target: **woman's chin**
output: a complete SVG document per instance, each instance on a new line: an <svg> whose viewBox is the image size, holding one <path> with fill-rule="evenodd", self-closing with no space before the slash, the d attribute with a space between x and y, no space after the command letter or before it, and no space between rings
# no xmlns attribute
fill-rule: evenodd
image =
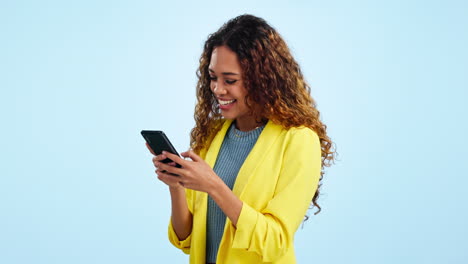
<svg viewBox="0 0 468 264"><path fill-rule="evenodd" d="M224 119L233 120L237 118L233 115L222 113L221 113Z"/></svg>
<svg viewBox="0 0 468 264"><path fill-rule="evenodd" d="M236 114L232 110L228 110L220 109L221 110L220 112L222 116L226 119L234 119L236 118Z"/></svg>

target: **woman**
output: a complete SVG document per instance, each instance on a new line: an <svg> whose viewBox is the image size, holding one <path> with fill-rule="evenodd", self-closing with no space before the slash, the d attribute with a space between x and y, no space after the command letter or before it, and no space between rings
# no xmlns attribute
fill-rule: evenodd
<svg viewBox="0 0 468 264"><path fill-rule="evenodd" d="M262 19L251 15L242 15L227 22L206 41L198 70L197 103L195 110L196 125L191 132L191 150L180 154L187 159L168 153L164 153L153 158L158 178L170 187L172 213L169 225L169 236L170 242L190 255L190 263L295 263L293 235L304 218L310 202L320 210L317 201L324 166L328 166L333 159L332 143L326 133L326 127L319 119L319 114L299 67L281 36ZM183 167L179 168L159 162L167 157Z"/></svg>

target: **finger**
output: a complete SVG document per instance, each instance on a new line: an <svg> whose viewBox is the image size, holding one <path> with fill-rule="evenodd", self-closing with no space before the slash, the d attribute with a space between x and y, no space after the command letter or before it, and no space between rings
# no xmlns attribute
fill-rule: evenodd
<svg viewBox="0 0 468 264"><path fill-rule="evenodd" d="M193 161L200 162L198 161L203 161L203 159L199 156L192 150L187 151L180 154L185 158L188 157Z"/></svg>
<svg viewBox="0 0 468 264"><path fill-rule="evenodd" d="M184 173L184 169L178 168L161 162L157 162L156 165L160 170L164 170L168 172L169 173L171 173L179 175L183 175Z"/></svg>
<svg viewBox="0 0 468 264"><path fill-rule="evenodd" d="M156 170L156 174L158 175L158 179L162 181L166 184L170 186L174 186L179 185L180 180L179 177L176 177L160 170Z"/></svg>
<svg viewBox="0 0 468 264"><path fill-rule="evenodd" d="M146 146L151 153L156 156L156 155L147 142L146 143L145 142Z"/></svg>
<svg viewBox="0 0 468 264"><path fill-rule="evenodd" d="M188 158L189 156L189 151L184 152L180 153L181 156L185 158Z"/></svg>
<svg viewBox="0 0 468 264"><path fill-rule="evenodd" d="M163 155L159 155L157 156L153 156L152 161L155 167L158 167L157 163L165 159L166 157ZM168 164L174 163L172 162Z"/></svg>
<svg viewBox="0 0 468 264"><path fill-rule="evenodd" d="M189 161L186 161L178 156L178 155L173 154L166 151L163 151L163 154L167 156L167 158L168 158L182 166L182 167L187 166Z"/></svg>
<svg viewBox="0 0 468 264"><path fill-rule="evenodd" d="M167 158L165 155L161 154L162 155L158 155L153 157L153 161L155 162L163 160Z"/></svg>

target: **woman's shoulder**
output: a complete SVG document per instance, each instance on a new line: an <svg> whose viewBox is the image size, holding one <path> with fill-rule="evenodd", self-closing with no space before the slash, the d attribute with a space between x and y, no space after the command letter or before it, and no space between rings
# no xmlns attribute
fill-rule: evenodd
<svg viewBox="0 0 468 264"><path fill-rule="evenodd" d="M288 129L288 133L289 133L296 136L301 136L305 137L314 138L318 139L318 134L314 130L309 127L303 126L299 126L301 127L292 127Z"/></svg>
<svg viewBox="0 0 468 264"><path fill-rule="evenodd" d="M286 153L304 161L310 161L311 157L319 157L316 159L320 160L321 152L321 144L320 139L317 133L312 129L308 127L304 126L298 127L292 127L285 130L285 135L282 146L286 156Z"/></svg>
<svg viewBox="0 0 468 264"><path fill-rule="evenodd" d="M305 126L289 127L289 128L277 123L269 122L262 133L264 133L262 142L265 144L272 144L275 146L276 150L281 152L289 149L293 149L293 151L299 151L303 149L311 149L317 151L321 149L319 136L314 130L310 128Z"/></svg>
<svg viewBox="0 0 468 264"><path fill-rule="evenodd" d="M297 140L304 139L315 140L319 140L319 137L316 131L315 132L312 128L305 126L299 126L291 127L287 128L279 124L273 123L272 124L276 130L282 130L283 133L282 133L284 137Z"/></svg>
<svg viewBox="0 0 468 264"><path fill-rule="evenodd" d="M288 135L289 133L288 140L289 145L293 145L297 148L302 148L306 147L307 148L320 149L320 139L318 135L314 130L310 128L305 126L300 126L302 127L294 127L290 128L286 131Z"/></svg>

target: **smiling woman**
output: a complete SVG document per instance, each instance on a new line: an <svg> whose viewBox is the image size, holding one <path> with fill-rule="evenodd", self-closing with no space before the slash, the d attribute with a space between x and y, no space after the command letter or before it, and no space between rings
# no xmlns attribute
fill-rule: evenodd
<svg viewBox="0 0 468 264"><path fill-rule="evenodd" d="M301 222L307 218L306 212L311 202L320 211L317 201L324 166L330 165L334 158L331 141L326 132L326 126L320 121L319 113L298 65L291 55L285 42L275 30L263 19L250 15L242 15L229 21L209 37L205 44L198 71L197 102L195 109L196 124L191 133L192 150L180 154L192 160L186 160L167 152L153 158L158 178L169 186L172 205L172 213L168 231L171 243L190 255L190 263L295 263L294 235ZM179 168L161 162L167 157L183 167Z"/></svg>

